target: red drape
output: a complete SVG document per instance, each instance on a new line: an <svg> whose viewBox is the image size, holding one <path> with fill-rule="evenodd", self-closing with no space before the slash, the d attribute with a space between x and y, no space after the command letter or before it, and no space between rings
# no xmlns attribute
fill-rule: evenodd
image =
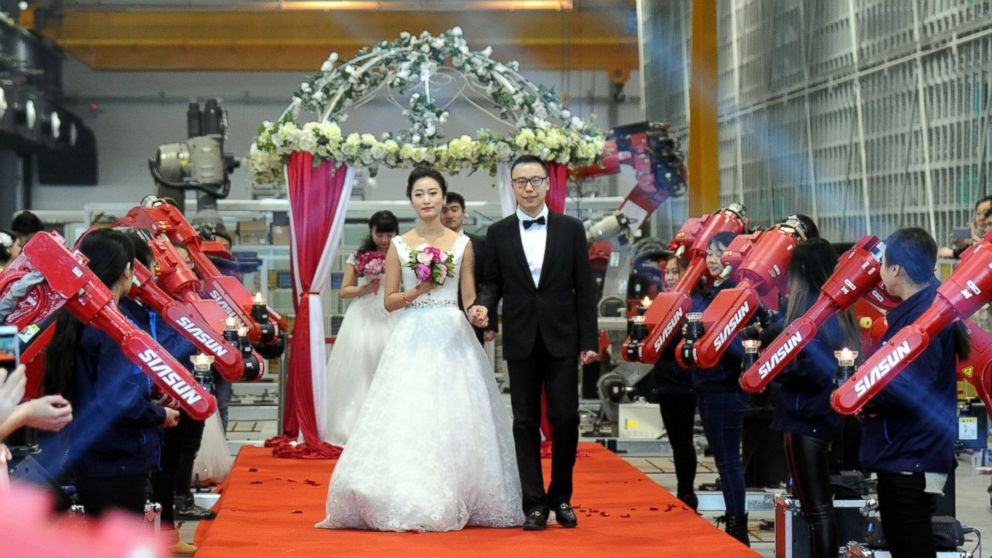
<svg viewBox="0 0 992 558"><path fill-rule="evenodd" d="M295 304L296 316L289 344L289 362L284 411L283 435L269 440L266 445L274 446L273 454L279 457L319 459L333 459L340 455L341 449L325 443L319 437L314 404L311 366L324 364L311 362L309 316L315 276L337 213L347 200L342 199L347 175L347 167L329 162L314 167L312 154L304 152L291 154L287 167L287 185L292 215L293 260L298 286ZM303 443L295 444L301 433L303 438Z"/></svg>
<svg viewBox="0 0 992 558"><path fill-rule="evenodd" d="M567 165L555 163L546 163L549 173L549 189L545 201L550 211L564 214L567 189L568 169Z"/></svg>

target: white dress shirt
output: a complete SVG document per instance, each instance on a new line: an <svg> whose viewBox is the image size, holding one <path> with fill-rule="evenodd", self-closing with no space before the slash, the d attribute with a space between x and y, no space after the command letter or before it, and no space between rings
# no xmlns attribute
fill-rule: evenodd
<svg viewBox="0 0 992 558"><path fill-rule="evenodd" d="M546 204L540 213L533 217L529 216L518 207L516 211L523 249L535 286L539 285L545 253L547 237L547 223L543 224L533 223L528 229L523 226L523 220L533 220L542 217L547 221L549 212Z"/></svg>

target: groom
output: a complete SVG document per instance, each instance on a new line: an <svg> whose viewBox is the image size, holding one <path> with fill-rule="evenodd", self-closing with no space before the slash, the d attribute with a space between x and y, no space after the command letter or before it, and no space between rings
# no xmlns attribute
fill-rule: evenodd
<svg viewBox="0 0 992 558"><path fill-rule="evenodd" d="M469 310L469 316L475 326L485 327L495 319L498 302L503 299L503 353L508 365L517 463L521 480L525 515L524 530L544 530L550 509L560 526L572 528L578 523L570 502L572 491L572 474L578 442L578 357L584 365L596 360L597 336L594 284L584 229L579 220L549 211L544 201L549 188L548 169L542 160L533 156L522 156L513 163L511 170L512 187L518 207L515 213L491 225L486 236L487 254L484 283L476 303ZM541 466L540 437L542 387L547 394L548 418L553 429L551 483L545 492Z"/></svg>

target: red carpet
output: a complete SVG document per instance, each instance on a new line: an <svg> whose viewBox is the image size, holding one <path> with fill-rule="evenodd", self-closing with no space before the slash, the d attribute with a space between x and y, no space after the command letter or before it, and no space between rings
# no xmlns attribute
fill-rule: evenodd
<svg viewBox="0 0 992 558"><path fill-rule="evenodd" d="M757 555L691 511L667 491L615 455L595 443L582 445L592 456L576 460L574 504L579 518L579 528L568 530L552 525L545 532L525 532L519 529L489 529L473 528L451 533L387 533L314 529L313 524L322 519L330 471L335 461L276 459L268 448L243 447L216 506L217 520L201 522L196 534L197 558L246 558L354 556L401 556L405 557L492 556L523 558L534 556L591 557L616 556L647 556L724 557ZM544 460L546 476L551 461Z"/></svg>

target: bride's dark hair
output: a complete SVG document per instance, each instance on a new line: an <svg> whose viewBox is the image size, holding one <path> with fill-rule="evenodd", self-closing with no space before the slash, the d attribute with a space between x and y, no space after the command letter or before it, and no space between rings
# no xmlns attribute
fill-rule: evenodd
<svg viewBox="0 0 992 558"><path fill-rule="evenodd" d="M441 189L443 194L447 195L447 187L446 180L440 172L431 167L417 167L410 173L406 190L406 197L411 198L413 186L419 180L423 178L430 178L437 182Z"/></svg>
<svg viewBox="0 0 992 558"><path fill-rule="evenodd" d="M399 228L398 219L393 213L387 210L383 210L374 213L369 219L368 223L369 229L369 235L362 242L359 248L358 252L373 251L379 250L372 238L373 233L399 233Z"/></svg>

